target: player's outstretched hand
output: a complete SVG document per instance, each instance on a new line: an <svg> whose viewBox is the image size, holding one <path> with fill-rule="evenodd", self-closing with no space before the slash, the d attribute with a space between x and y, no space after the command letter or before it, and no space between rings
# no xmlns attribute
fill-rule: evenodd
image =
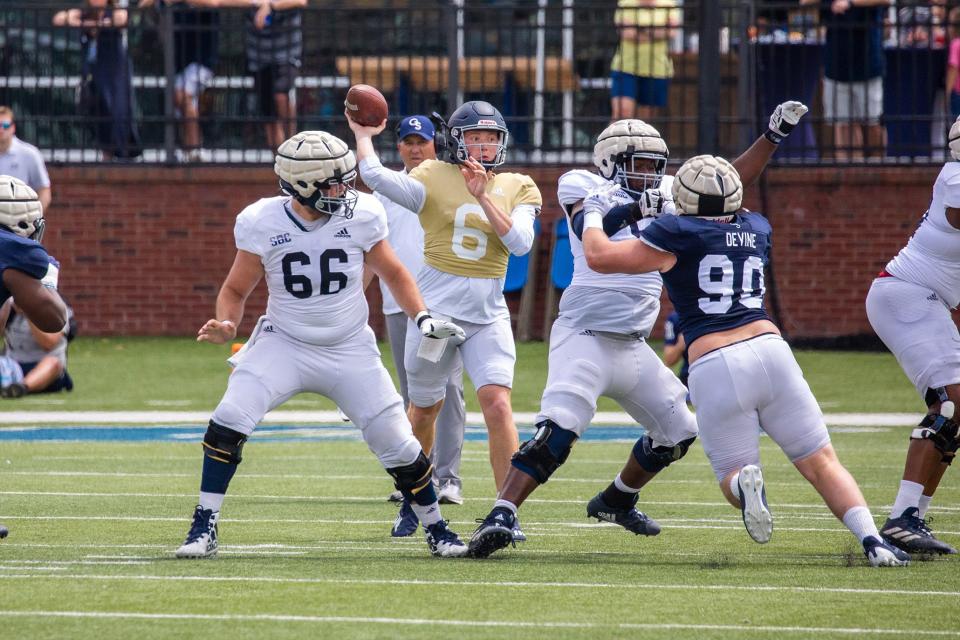
<svg viewBox="0 0 960 640"><path fill-rule="evenodd" d="M417 325L424 337L439 339L452 338L457 344L462 343L465 339L465 334L462 328L453 322L441 320L434 318L426 312L421 312L415 319Z"/></svg>
<svg viewBox="0 0 960 640"><path fill-rule="evenodd" d="M379 126L368 126L357 123L350 117L346 109L344 111L344 115L347 119L348 125L353 132L356 138L367 137L374 137L382 132L385 128L387 124L387 120L385 118Z"/></svg>
<svg viewBox="0 0 960 640"><path fill-rule="evenodd" d="M467 190L476 198L480 198L485 193L485 189L489 178L487 171L480 162L472 158L468 158L460 167L460 171L464 178Z"/></svg>
<svg viewBox="0 0 960 640"><path fill-rule="evenodd" d="M209 342L215 344L223 344L235 338L237 333L237 326L230 320L221 321L214 319L210 319L198 330L197 342Z"/></svg>
<svg viewBox="0 0 960 640"><path fill-rule="evenodd" d="M768 139L777 144L789 135L798 123L801 118L809 111L808 107L802 103L797 101L787 101L777 106L771 115L769 123Z"/></svg>

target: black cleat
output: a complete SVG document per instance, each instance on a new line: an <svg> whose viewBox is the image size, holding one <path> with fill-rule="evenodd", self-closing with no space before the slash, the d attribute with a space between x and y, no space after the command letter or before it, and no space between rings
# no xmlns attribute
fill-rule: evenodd
<svg viewBox="0 0 960 640"><path fill-rule="evenodd" d="M0 397L4 398L13 399L22 397L26 395L28 391L27 387L22 383L15 382L10 384L7 386L0 388Z"/></svg>
<svg viewBox="0 0 960 640"><path fill-rule="evenodd" d="M492 510L488 516L482 520L469 541L468 548L468 555L475 558L485 558L495 552L512 544L515 546L514 537L514 530L516 526L516 518L510 510L498 507Z"/></svg>
<svg viewBox="0 0 960 640"><path fill-rule="evenodd" d="M887 542L909 553L924 554L956 554L957 550L950 545L937 539L927 526L925 521L919 517L919 510L915 507L910 507L903 512L900 517L888 519L880 531L882 538Z"/></svg>
<svg viewBox="0 0 960 640"><path fill-rule="evenodd" d="M4 539L5 538L9 535L9 531L7 527L1 524L0 525L0 539Z"/></svg>
<svg viewBox="0 0 960 640"><path fill-rule="evenodd" d="M637 535L652 536L658 535L661 530L659 524L635 508L638 498L638 494L634 495L633 503L627 508L616 508L609 506L603 499L601 492L589 501L587 507L587 516L602 522L610 522L618 525Z"/></svg>

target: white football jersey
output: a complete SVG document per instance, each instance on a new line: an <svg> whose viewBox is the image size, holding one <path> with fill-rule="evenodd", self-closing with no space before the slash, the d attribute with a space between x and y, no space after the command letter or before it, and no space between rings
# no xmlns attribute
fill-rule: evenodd
<svg viewBox="0 0 960 640"><path fill-rule="evenodd" d="M389 228L389 241L399 259L412 275L416 279L424 264L424 233L417 214L379 194L374 194L384 207ZM386 285L381 279L380 286L383 303L383 311L385 315L400 313L403 311Z"/></svg>
<svg viewBox="0 0 960 640"><path fill-rule="evenodd" d="M952 226L946 219L946 207L960 208L960 162L951 161L945 164L934 184L932 200L928 210L906 246L887 264L886 269L889 273L903 280L930 288L951 308L956 308L960 302L960 231Z"/></svg>
<svg viewBox="0 0 960 640"><path fill-rule="evenodd" d="M560 303L560 318L581 328L629 334L638 333L649 335L659 310L659 299L662 288L662 280L658 272L642 274L602 274L590 269L585 258L581 241L573 232L568 215L567 221L574 264L574 273L571 285L565 290ZM603 200L606 208L632 202L632 198L617 185L592 172L574 169L561 176L558 185L558 198L565 211L571 205L590 196ZM638 237L641 229L650 224L653 219L644 219L617 232L610 240L619 241ZM659 189L669 201L672 177L664 176ZM656 299L655 304L644 297Z"/></svg>
<svg viewBox="0 0 960 640"><path fill-rule="evenodd" d="M278 330L303 342L322 346L335 345L362 330L367 325L368 309L362 286L364 254L388 234L386 215L380 201L368 194L360 193L352 219L332 215L326 220L309 222L297 216L291 205L291 198L282 196L262 199L249 206L236 217L235 238L237 248L258 255L264 267L268 289L267 315Z"/></svg>

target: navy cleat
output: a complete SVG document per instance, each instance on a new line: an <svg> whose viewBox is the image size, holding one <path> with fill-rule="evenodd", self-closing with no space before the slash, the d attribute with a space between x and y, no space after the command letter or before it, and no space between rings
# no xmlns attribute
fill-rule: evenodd
<svg viewBox="0 0 960 640"><path fill-rule="evenodd" d="M218 548L218 533L217 522L220 514L210 509L204 509L198 505L194 512L192 525L184 543L176 550L176 558L206 558L215 556Z"/></svg>
<svg viewBox="0 0 960 640"><path fill-rule="evenodd" d="M513 531L516 525L516 518L510 510L500 507L493 509L487 517L481 521L470 540L468 546L470 556L477 558L485 558L497 551L515 543Z"/></svg>
<svg viewBox="0 0 960 640"><path fill-rule="evenodd" d="M0 539L4 539L5 538L9 535L9 531L7 527L1 524L0 525Z"/></svg>
<svg viewBox="0 0 960 640"><path fill-rule="evenodd" d="M404 499L402 502L396 518L391 530L391 537L405 537L413 535L416 531L419 525L419 521L418 517L413 509L409 500Z"/></svg>
<svg viewBox="0 0 960 640"><path fill-rule="evenodd" d="M514 525L512 533L514 542L525 542L527 538L521 529L520 521L518 516L514 516Z"/></svg>
<svg viewBox="0 0 960 640"><path fill-rule="evenodd" d="M441 520L440 522L430 525L424 527L426 539L432 555L445 558L452 557L462 557L468 554L468 548L453 531L449 529L447 521Z"/></svg>
<svg viewBox="0 0 960 640"><path fill-rule="evenodd" d="M884 541L908 553L927 554L956 554L957 550L950 545L941 541L935 537L923 519L919 518L919 510L915 507L909 507L899 517L888 519L880 530L881 535Z"/></svg>
<svg viewBox="0 0 960 640"><path fill-rule="evenodd" d="M637 535L652 536L658 535L661 530L659 524L635 508L639 494L635 494L632 504L626 508L615 508L608 505L603 499L602 491L589 501L587 507L587 516L602 522L608 522L616 524Z"/></svg>
<svg viewBox="0 0 960 640"><path fill-rule="evenodd" d="M751 538L761 544L766 543L771 539L773 527L773 519L768 507L760 468L754 465L747 465L740 470L738 479L739 497L744 525Z"/></svg>
<svg viewBox="0 0 960 640"><path fill-rule="evenodd" d="M910 557L907 553L892 545L879 540L873 536L868 536L863 541L864 553L872 567L908 566L910 562Z"/></svg>

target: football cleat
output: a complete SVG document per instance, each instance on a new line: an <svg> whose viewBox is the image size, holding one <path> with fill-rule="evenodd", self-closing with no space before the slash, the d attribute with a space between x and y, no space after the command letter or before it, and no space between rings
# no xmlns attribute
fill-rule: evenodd
<svg viewBox="0 0 960 640"><path fill-rule="evenodd" d="M2 539L6 538L9 534L9 529L5 526L1 524L0 525L0 539Z"/></svg>
<svg viewBox="0 0 960 640"><path fill-rule="evenodd" d="M635 508L639 494L635 494L631 506L626 508L616 508L609 506L603 499L601 492L588 502L587 509L587 516L602 522L608 522L616 524L637 535L652 536L658 535L661 530L659 524Z"/></svg>
<svg viewBox="0 0 960 640"><path fill-rule="evenodd" d="M494 552L514 543L514 536L513 532L516 525L516 518L512 512L502 507L493 509L487 517L481 521L471 538L468 546L470 556L477 558L486 558Z"/></svg>
<svg viewBox="0 0 960 640"><path fill-rule="evenodd" d="M220 514L210 509L204 509L198 505L194 512L192 525L182 546L177 549L176 558L204 558L216 556L218 547L218 535L217 522Z"/></svg>
<svg viewBox="0 0 960 640"><path fill-rule="evenodd" d="M449 529L447 521L441 520L440 522L430 525L424 527L426 540L432 555L439 557L462 557L468 554L468 547L459 538L456 533Z"/></svg>
<svg viewBox="0 0 960 640"><path fill-rule="evenodd" d="M515 515L514 521L513 532L512 530L514 542L523 542L527 541L527 539L521 528L519 517Z"/></svg>
<svg viewBox="0 0 960 640"><path fill-rule="evenodd" d="M1 388L0 389L0 397L12 399L22 397L26 395L28 391L27 387L23 383L15 382Z"/></svg>
<svg viewBox="0 0 960 640"><path fill-rule="evenodd" d="M388 502L399 503L403 501L403 496L401 491L396 490L388 495L387 500Z"/></svg>
<svg viewBox="0 0 960 640"><path fill-rule="evenodd" d="M754 465L747 465L740 470L738 481L739 491L739 497L744 525L749 535L758 543L767 543L771 538L773 526L773 519L768 507L760 468Z"/></svg>
<svg viewBox="0 0 960 640"><path fill-rule="evenodd" d="M950 545L937 539L927 526L925 521L919 517L919 510L915 507L909 507L899 517L888 519L880 530L882 538L888 543L908 553L929 554L956 554L957 550Z"/></svg>
<svg viewBox="0 0 960 640"><path fill-rule="evenodd" d="M419 520L409 501L405 499L402 502L396 518L391 530L391 537L406 537L415 533L419 525Z"/></svg>
<svg viewBox="0 0 960 640"><path fill-rule="evenodd" d="M868 536L863 541L864 553L872 567L899 566L907 566L910 562L910 556L903 551L892 545L882 541L873 536Z"/></svg>
<svg viewBox="0 0 960 640"><path fill-rule="evenodd" d="M462 505L464 502L460 487L452 482L445 482L440 488L438 492L438 502L442 504L453 504Z"/></svg>

